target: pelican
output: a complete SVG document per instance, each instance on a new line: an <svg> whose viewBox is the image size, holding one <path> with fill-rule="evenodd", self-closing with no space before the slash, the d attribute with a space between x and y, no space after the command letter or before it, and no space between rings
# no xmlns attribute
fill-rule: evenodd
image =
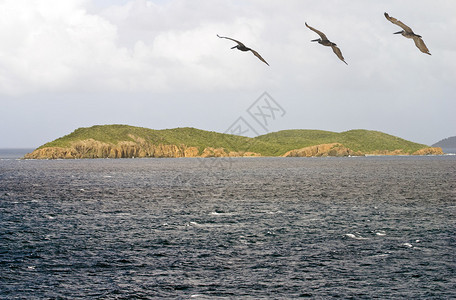
<svg viewBox="0 0 456 300"><path fill-rule="evenodd" d="M337 46L336 44L328 40L328 39L325 34L318 30L310 26L306 23L305 22L306 27L307 27L311 30L317 33L320 37L319 39L311 40L313 42L317 42L322 45L326 46L330 46L335 54L336 54L338 58L346 64L348 65L345 61L341 51Z"/></svg>
<svg viewBox="0 0 456 300"><path fill-rule="evenodd" d="M242 43L241 42L231 38L227 37L219 36L217 33L217 37L231 40L239 44L231 48L232 49L236 48L241 51L250 51L258 58L263 62L269 66L269 64L263 59L259 53L252 49L247 47Z"/></svg>
<svg viewBox="0 0 456 300"><path fill-rule="evenodd" d="M414 33L412 29L400 21L395 18L391 17L385 12L384 14L387 20L388 20L394 24L397 25L403 29L402 31L396 32L393 34L402 34L404 37L413 39L416 46L420 51L426 54L431 55L421 36Z"/></svg>

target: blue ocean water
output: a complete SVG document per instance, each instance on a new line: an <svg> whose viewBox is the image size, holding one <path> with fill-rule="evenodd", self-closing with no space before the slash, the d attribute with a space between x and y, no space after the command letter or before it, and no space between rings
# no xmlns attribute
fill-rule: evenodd
<svg viewBox="0 0 456 300"><path fill-rule="evenodd" d="M456 156L432 157L287 158L151 159L45 160L0 159L0 299L224 299L357 298L396 298L447 299L456 298Z"/></svg>
<svg viewBox="0 0 456 300"><path fill-rule="evenodd" d="M456 154L456 148L442 148L443 152L447 154Z"/></svg>
<svg viewBox="0 0 456 300"><path fill-rule="evenodd" d="M0 148L0 159L15 159L22 158L25 154L30 153L35 149L25 148Z"/></svg>

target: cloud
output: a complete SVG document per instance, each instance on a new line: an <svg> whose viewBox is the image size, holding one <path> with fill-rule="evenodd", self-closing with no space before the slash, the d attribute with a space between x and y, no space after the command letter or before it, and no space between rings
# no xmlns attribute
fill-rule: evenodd
<svg viewBox="0 0 456 300"><path fill-rule="evenodd" d="M22 94L46 91L134 91L169 92L177 88L186 91L207 91L257 88L264 86L292 88L302 80L322 80L328 78L327 68L336 76L345 76L347 67L339 62L330 49L308 41L316 36L304 27L305 21L325 32L329 38L337 42L351 68L357 69L356 77L358 81L379 80L388 82L399 73L388 74L384 69L386 63L394 58L404 61L423 60L411 41L390 34L397 28L383 20L385 5L370 1L354 1L344 5L339 1L319 3L296 1L289 1L286 6L276 1L254 1L250 2L197 0L190 2L181 0L157 2L142 0L133 0L92 11L93 2L82 0L5 0L0 5L0 37L3 41L0 47L0 94ZM446 30L449 22L425 16L431 25L419 28L428 41L432 53L437 45L447 57L454 55L455 41L440 45L429 31ZM258 51L271 64L271 68L261 65L252 54L228 49L234 44L230 41L217 39L216 34L233 37ZM446 80L456 73L449 68L439 75ZM403 48L415 52L411 59ZM398 17L404 11L396 8ZM407 21L419 23L416 17Z"/></svg>
<svg viewBox="0 0 456 300"><path fill-rule="evenodd" d="M103 122L134 123L155 128L189 126L210 129L226 127L262 92L267 91L287 110L286 122L274 129L315 128L338 131L356 128L378 129L420 142L423 126L431 126L434 132L448 132L454 122L450 112L455 110L456 40L451 38L456 29L456 2L444 0L426 1L422 0L386 1L366 0L330 0L326 1L288 0L284 3L276 0L191 0L2 0L0 7L0 102L9 104L10 111L0 111L1 124L19 122L21 111L29 109L30 102L37 101L36 123L41 123L39 114L46 114L49 121L57 103L64 120L54 119L57 124L65 123L71 129L81 123L88 125ZM385 10L408 25L424 38L433 56L422 54L415 46L413 41L392 33L400 29L383 18ZM326 33L329 39L337 43L349 65L342 63L329 48L309 41L317 36L304 26L304 21ZM216 38L217 34L237 39L259 52L269 62L270 68L250 53L229 49L236 44L232 41ZM100 121L99 111L111 105L110 109ZM428 133L427 142L434 142ZM129 111L125 107L125 101L129 102Z"/></svg>
<svg viewBox="0 0 456 300"><path fill-rule="evenodd" d="M0 17L3 23L0 27L0 35L2 42L0 49L0 89L3 93L18 94L46 90L65 90L98 67L110 66L116 60L121 61L127 57L124 49L119 49L115 43L117 35L115 26L95 15L88 15L84 8L86 1L72 0L65 1L37 0L6 0L0 6ZM97 68L96 73L101 72Z"/></svg>
<svg viewBox="0 0 456 300"><path fill-rule="evenodd" d="M160 6L144 0L131 1L123 5L111 7L99 15L87 12L88 2L79 0L48 1L6 0L0 7L0 17L3 21L0 31L0 38L4 41L0 49L0 93L17 95L45 91L149 91L160 92L173 90L178 86L184 90L218 89L225 86L235 88L248 83L253 84L260 81L255 74L259 67L253 69L244 63L248 61L253 65L254 57L243 53L236 53L228 48L232 45L216 38L218 32L230 32L252 39L261 29L261 21L252 19L248 21L241 17L234 19L233 24L224 23L215 16L206 18L201 10L180 1L167 5ZM236 75L230 67L235 63L235 57L240 58L238 62L241 75ZM207 1L199 1L209 6Z"/></svg>

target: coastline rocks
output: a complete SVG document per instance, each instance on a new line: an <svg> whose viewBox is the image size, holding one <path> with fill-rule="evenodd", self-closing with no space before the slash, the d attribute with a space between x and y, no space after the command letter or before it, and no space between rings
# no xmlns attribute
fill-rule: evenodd
<svg viewBox="0 0 456 300"><path fill-rule="evenodd" d="M409 153L404 151L400 149L396 150L379 150L367 153L369 154L367 155L442 155L444 154L441 148L439 147L428 147L416 151L412 153Z"/></svg>
<svg viewBox="0 0 456 300"><path fill-rule="evenodd" d="M40 148L24 156L25 159L69 159L92 158L131 158L136 157L140 158L145 157L164 157L168 158L175 157L196 157L199 151L196 147L188 147L184 145L179 146L175 145L154 145L144 142L123 141L116 144L105 143L89 139L90 140L79 141L72 144L71 147L66 148L58 147L50 147Z"/></svg>
<svg viewBox="0 0 456 300"><path fill-rule="evenodd" d="M317 145L289 151L281 156L286 157L320 157L333 156L337 157L350 156L364 156L369 155L376 156L380 156L387 155L385 156L404 155L443 155L443 150L439 147L429 147L421 149L411 154L401 149L393 150L380 150L372 151L365 153L358 151L354 151L346 147L339 143L332 143L326 144Z"/></svg>
<svg viewBox="0 0 456 300"><path fill-rule="evenodd" d="M285 153L282 157L317 157L334 156L338 157L349 156L360 156L364 155L360 152L355 152L339 143L332 143L328 144L324 144L306 147L304 148L292 150Z"/></svg>
<svg viewBox="0 0 456 300"><path fill-rule="evenodd" d="M443 155L444 153L441 147L429 147L427 148L421 149L413 153L412 155Z"/></svg>
<svg viewBox="0 0 456 300"><path fill-rule="evenodd" d="M367 153L367 155L378 156L389 156L404 155L408 155L410 154L406 152L401 149L397 149L395 150L378 150Z"/></svg>
<svg viewBox="0 0 456 300"><path fill-rule="evenodd" d="M234 151L226 152L224 148L216 148L208 147L203 150L203 152L200 157L257 157L261 156L261 154L253 152L246 152L240 151L238 152Z"/></svg>
<svg viewBox="0 0 456 300"><path fill-rule="evenodd" d="M69 147L46 147L37 149L31 153L25 155L23 159L71 159L94 158L167 158L190 157L258 157L262 155L254 152L236 151L229 151L224 148L219 148L207 147L201 151L196 147L191 147L184 145L163 145L165 144L154 145L139 138L135 138L134 141L123 141L116 144L106 143L90 139L75 142ZM411 154L400 149L396 150L379 150L366 153L351 150L339 143L329 143L291 150L282 155L282 157L324 157L331 156L335 157L354 156L377 155L442 155L444 151L439 147L429 147L421 149Z"/></svg>
<svg viewBox="0 0 456 300"><path fill-rule="evenodd" d="M24 159L71 159L94 158L143 158L147 157L154 158L167 158L190 157L232 157L255 156L261 156L260 154L252 152L228 152L223 148L215 148L209 147L204 149L201 156L197 147L189 147L185 145L162 145L164 144L155 145L148 143L141 139L136 139L135 142L131 141L123 141L116 144L105 143L91 139L80 141L73 143L69 148L57 147L47 147L37 149L31 153L25 154Z"/></svg>

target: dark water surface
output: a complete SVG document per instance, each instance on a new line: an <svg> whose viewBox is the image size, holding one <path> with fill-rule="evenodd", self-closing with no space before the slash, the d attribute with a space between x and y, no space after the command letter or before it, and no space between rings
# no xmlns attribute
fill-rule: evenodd
<svg viewBox="0 0 456 300"><path fill-rule="evenodd" d="M24 157L25 154L33 152L34 149L28 148L0 148L0 159L15 159Z"/></svg>
<svg viewBox="0 0 456 300"><path fill-rule="evenodd" d="M83 299L173 298L186 299L285 299L301 297L318 298L397 298L456 299L456 156L434 157L299 158L178 159L61 160L41 161L0 159L0 299Z"/></svg>

